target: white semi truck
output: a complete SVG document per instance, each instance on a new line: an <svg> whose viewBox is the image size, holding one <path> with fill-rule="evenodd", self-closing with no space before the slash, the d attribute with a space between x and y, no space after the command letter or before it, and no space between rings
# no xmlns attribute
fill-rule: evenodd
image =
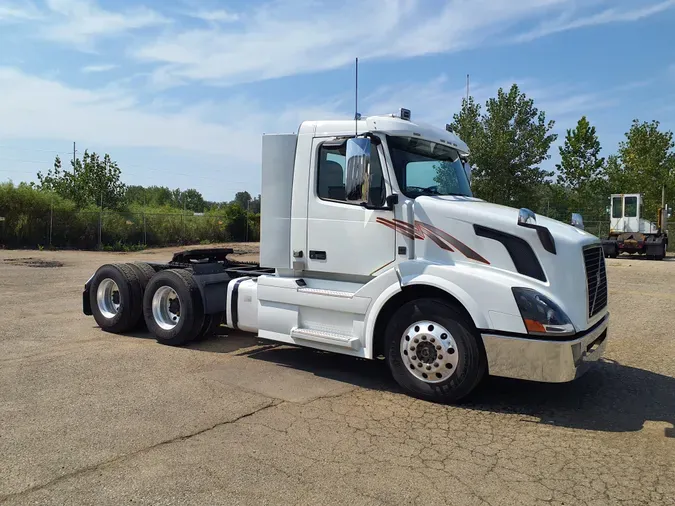
<svg viewBox="0 0 675 506"><path fill-rule="evenodd" d="M409 110L402 109L400 113L341 121L303 121L297 134L264 135L262 141L262 191L260 265L229 262L227 249L190 250L177 253L167 264L130 263L102 265L84 286L83 309L104 330L120 334L144 322L160 343L180 346L223 326L256 334L264 339L370 359L385 358L396 381L411 395L435 401L454 402L468 396L486 374L545 382L567 382L579 377L604 351L608 331L607 284L602 242L584 230L522 210L492 204L471 196L467 145L450 131L411 121Z"/></svg>

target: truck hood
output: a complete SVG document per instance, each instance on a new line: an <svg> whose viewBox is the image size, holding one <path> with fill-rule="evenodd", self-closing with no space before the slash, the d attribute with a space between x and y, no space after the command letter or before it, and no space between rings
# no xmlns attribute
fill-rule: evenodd
<svg viewBox="0 0 675 506"><path fill-rule="evenodd" d="M415 206L416 215L426 214L437 219L447 219L463 221L472 225L476 224L511 233L518 236L522 236L522 232L528 230L517 225L519 209L509 207L484 201L473 197L449 196L424 196L416 199ZM597 237L589 233L567 224L541 215L536 216L537 225L546 226L556 240L579 245L584 245L600 241ZM526 238L532 235L526 232Z"/></svg>
<svg viewBox="0 0 675 506"><path fill-rule="evenodd" d="M602 243L598 237L570 225L540 215L536 215L536 224L546 227L552 236L555 246L555 253L547 251L536 230L518 225L518 209L486 202L475 198L456 196L423 196L416 199L413 204L416 226L419 231L415 243L415 256L436 263L454 264L460 262L466 262L485 269L494 269L512 274L514 278L514 286L532 286L562 306L579 331L589 326L587 306L578 302L587 298L587 283L583 252L585 246ZM519 272L512 254L502 242L493 238L481 236L476 233L475 225L522 239L531 247L534 256L541 266L545 279L536 279ZM443 248L436 239L440 236L449 240L450 248ZM533 259L531 252L527 258Z"/></svg>

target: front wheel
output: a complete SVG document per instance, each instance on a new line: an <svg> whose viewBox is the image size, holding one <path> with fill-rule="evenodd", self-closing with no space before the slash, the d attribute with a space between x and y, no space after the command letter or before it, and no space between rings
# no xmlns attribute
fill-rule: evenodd
<svg viewBox="0 0 675 506"><path fill-rule="evenodd" d="M487 361L480 337L470 322L452 305L440 299L419 299L405 303L394 315L387 326L385 339L387 362L394 378L400 386L416 397L437 402L457 402L468 396L480 382L487 372Z"/></svg>

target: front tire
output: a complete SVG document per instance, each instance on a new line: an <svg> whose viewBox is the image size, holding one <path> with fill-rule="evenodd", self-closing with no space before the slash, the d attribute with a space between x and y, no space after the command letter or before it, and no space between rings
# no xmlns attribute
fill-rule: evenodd
<svg viewBox="0 0 675 506"><path fill-rule="evenodd" d="M200 333L205 318L200 291L191 273L185 270L177 269L168 269L160 272L153 276L146 288L143 301L143 313L148 330L153 334L159 343L172 346L181 346L194 340Z"/></svg>
<svg viewBox="0 0 675 506"><path fill-rule="evenodd" d="M452 305L441 299L419 299L405 303L393 316L386 328L385 343L387 361L392 374L397 383L413 396L430 401L448 403L457 402L466 398L476 387L487 373L487 359L480 338L473 325Z"/></svg>

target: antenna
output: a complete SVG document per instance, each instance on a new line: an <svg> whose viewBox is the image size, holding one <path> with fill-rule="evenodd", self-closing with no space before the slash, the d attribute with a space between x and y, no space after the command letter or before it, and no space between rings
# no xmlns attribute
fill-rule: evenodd
<svg viewBox="0 0 675 506"><path fill-rule="evenodd" d="M358 56L355 62L355 136L359 135L358 134L358 121L359 117L358 110Z"/></svg>
<svg viewBox="0 0 675 506"><path fill-rule="evenodd" d="M469 98L470 82L470 78L469 74L467 74L466 85L466 98L468 104Z"/></svg>

